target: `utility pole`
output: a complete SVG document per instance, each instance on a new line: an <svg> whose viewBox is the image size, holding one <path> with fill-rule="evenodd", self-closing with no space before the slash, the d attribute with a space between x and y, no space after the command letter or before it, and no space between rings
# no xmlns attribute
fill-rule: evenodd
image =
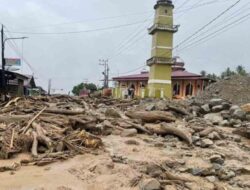
<svg viewBox="0 0 250 190"><path fill-rule="evenodd" d="M48 95L50 95L51 91L51 87L52 79L49 79L48 84Z"/></svg>
<svg viewBox="0 0 250 190"><path fill-rule="evenodd" d="M109 71L110 71L108 63L109 60L108 59L106 60L103 59L102 61L100 58L99 62L99 66L100 65L104 66L104 72L101 73L104 75L104 88L108 88L109 86Z"/></svg>
<svg viewBox="0 0 250 190"><path fill-rule="evenodd" d="M1 53L2 57L2 70L1 81L1 85L3 92L3 99L5 102L6 94L6 84L5 80L6 82L5 75L5 58L4 51L5 49L4 42L5 44L4 39L4 27L2 24L1 35L1 46L2 44L1 48L2 54Z"/></svg>

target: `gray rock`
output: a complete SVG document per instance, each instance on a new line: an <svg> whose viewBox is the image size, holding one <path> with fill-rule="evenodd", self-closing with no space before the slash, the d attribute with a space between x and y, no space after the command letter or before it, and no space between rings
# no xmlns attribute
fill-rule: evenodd
<svg viewBox="0 0 250 190"><path fill-rule="evenodd" d="M220 124L220 126L229 126L230 124L228 120L223 120Z"/></svg>
<svg viewBox="0 0 250 190"><path fill-rule="evenodd" d="M221 138L219 134L215 131L213 132L208 135L209 140L210 139L213 140L221 140Z"/></svg>
<svg viewBox="0 0 250 190"><path fill-rule="evenodd" d="M211 113L204 115L204 119L205 119L211 122L216 125L220 124L223 120L223 118L220 113Z"/></svg>
<svg viewBox="0 0 250 190"><path fill-rule="evenodd" d="M209 139L202 139L201 142L201 147L203 148L207 148L213 145L213 141L212 141Z"/></svg>
<svg viewBox="0 0 250 190"><path fill-rule="evenodd" d="M139 185L139 189L142 190L159 190L161 189L161 185L160 184L156 179L152 178L150 179L145 179L142 181L141 182Z"/></svg>
<svg viewBox="0 0 250 190"><path fill-rule="evenodd" d="M231 171L232 170L228 171L224 169L223 169L218 172L218 176L220 180L230 180L232 178L236 176L235 172Z"/></svg>
<svg viewBox="0 0 250 190"><path fill-rule="evenodd" d="M229 110L231 108L231 104L230 104L227 102L223 102L222 104L223 110Z"/></svg>
<svg viewBox="0 0 250 190"><path fill-rule="evenodd" d="M136 129L126 129L122 131L121 136L124 137L131 137L137 135L137 133L138 133Z"/></svg>
<svg viewBox="0 0 250 190"><path fill-rule="evenodd" d="M199 168L192 168L190 169L189 170L189 171L192 175L197 176L201 176L203 171L203 169Z"/></svg>
<svg viewBox="0 0 250 190"><path fill-rule="evenodd" d="M231 118L230 111L226 110L224 110L220 112L222 117L224 117L222 118L226 120Z"/></svg>
<svg viewBox="0 0 250 190"><path fill-rule="evenodd" d="M230 119L229 122L230 126L232 126L237 125L242 123L241 120L237 119Z"/></svg>
<svg viewBox="0 0 250 190"><path fill-rule="evenodd" d="M211 163L216 163L221 165L224 164L224 160L221 155L212 155L209 159Z"/></svg>
<svg viewBox="0 0 250 190"><path fill-rule="evenodd" d="M210 112L211 111L209 105L210 104L206 104L202 106L201 107L201 112L205 114Z"/></svg>
<svg viewBox="0 0 250 190"><path fill-rule="evenodd" d="M243 110L239 109L237 109L232 113L234 114L232 114L234 118L242 120L246 119L246 114Z"/></svg>
<svg viewBox="0 0 250 190"><path fill-rule="evenodd" d="M219 180L217 178L216 176L207 176L206 178L209 182L213 183Z"/></svg>
<svg viewBox="0 0 250 190"><path fill-rule="evenodd" d="M213 165L213 169L215 169L217 171L222 169L222 165L215 163Z"/></svg>
<svg viewBox="0 0 250 190"><path fill-rule="evenodd" d="M213 100L212 98L209 102L209 103L212 107L217 105L221 105L224 101L223 99L215 98Z"/></svg>
<svg viewBox="0 0 250 190"><path fill-rule="evenodd" d="M221 105L216 105L218 106L213 106L212 109L212 111L217 113L218 112L219 112L223 110L223 106Z"/></svg>
<svg viewBox="0 0 250 190"><path fill-rule="evenodd" d="M147 106L145 110L148 111L152 111L156 109L155 105L153 104L151 104Z"/></svg>
<svg viewBox="0 0 250 190"><path fill-rule="evenodd" d="M163 172L161 168L155 164L149 164L147 167L146 172L148 175L154 178L160 177L161 176Z"/></svg>
<svg viewBox="0 0 250 190"><path fill-rule="evenodd" d="M250 121L250 114L247 114L246 116L246 120L249 121Z"/></svg>
<svg viewBox="0 0 250 190"><path fill-rule="evenodd" d="M237 110L241 108L237 105L232 105L230 109L230 114L232 114L236 111L234 110Z"/></svg>
<svg viewBox="0 0 250 190"><path fill-rule="evenodd" d="M198 136L192 136L192 142L195 143L200 140L200 137Z"/></svg>

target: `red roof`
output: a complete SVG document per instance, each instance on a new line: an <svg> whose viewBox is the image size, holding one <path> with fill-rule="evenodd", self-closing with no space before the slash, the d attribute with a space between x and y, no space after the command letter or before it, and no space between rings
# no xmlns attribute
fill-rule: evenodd
<svg viewBox="0 0 250 190"><path fill-rule="evenodd" d="M196 74L188 72L189 71L181 70L177 70L172 72L172 79L205 79L200 75ZM141 81L145 80L148 80L149 78L149 72L142 72L144 73L131 75L116 77L115 77L112 79L116 81L120 81L137 80Z"/></svg>

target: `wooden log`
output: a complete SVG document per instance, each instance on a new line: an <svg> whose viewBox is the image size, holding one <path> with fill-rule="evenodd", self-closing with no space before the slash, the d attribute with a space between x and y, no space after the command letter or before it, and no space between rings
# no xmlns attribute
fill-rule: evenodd
<svg viewBox="0 0 250 190"><path fill-rule="evenodd" d="M168 108L170 110L183 115L190 115L190 113L185 110L186 109L176 107L174 106L169 105Z"/></svg>
<svg viewBox="0 0 250 190"><path fill-rule="evenodd" d="M154 134L142 126L138 124L136 124L127 120L124 120L122 121L130 125L134 128L138 130L139 131L143 132L150 135Z"/></svg>
<svg viewBox="0 0 250 190"><path fill-rule="evenodd" d="M38 145L37 134L34 130L32 133L33 137L32 149L31 150L33 156L36 157L38 156L38 151L37 153Z"/></svg>
<svg viewBox="0 0 250 190"><path fill-rule="evenodd" d="M166 123L162 123L160 124L149 124L145 125L146 129L147 129L153 133L164 136L167 135L173 135L178 137L186 142L190 145L192 144L191 134L189 132L181 130L176 127L170 126Z"/></svg>
<svg viewBox="0 0 250 190"><path fill-rule="evenodd" d="M45 111L47 107L44 107L43 109L30 120L25 128L24 127L23 134L25 134L26 133L34 121Z"/></svg>
<svg viewBox="0 0 250 190"><path fill-rule="evenodd" d="M86 111L71 110L56 109L48 108L50 109L46 109L45 112L48 113L58 114L67 115L78 115L86 113L84 112Z"/></svg>
<svg viewBox="0 0 250 190"><path fill-rule="evenodd" d="M8 124L12 123L16 123L29 120L29 119L33 117L30 115L0 115L0 123L4 123Z"/></svg>
<svg viewBox="0 0 250 190"><path fill-rule="evenodd" d="M18 97L8 102L4 107L5 108L9 107L11 104L15 103L15 105L18 101L19 99L20 101L21 97Z"/></svg>
<svg viewBox="0 0 250 190"><path fill-rule="evenodd" d="M46 145L49 149L52 147L52 143L51 139L44 135L42 127L40 126L41 125L35 122L34 123L33 121L32 126L36 131L38 137L38 141L40 141Z"/></svg>
<svg viewBox="0 0 250 190"><path fill-rule="evenodd" d="M149 111L151 112L143 111L129 111L125 113L127 114L126 115L131 118L136 119L140 119L145 122L154 122L158 121L173 122L177 119L175 117L172 113L161 111Z"/></svg>
<svg viewBox="0 0 250 190"><path fill-rule="evenodd" d="M205 129L199 133L200 137L206 137L207 136L214 131L215 131L217 130L213 127L210 127Z"/></svg>

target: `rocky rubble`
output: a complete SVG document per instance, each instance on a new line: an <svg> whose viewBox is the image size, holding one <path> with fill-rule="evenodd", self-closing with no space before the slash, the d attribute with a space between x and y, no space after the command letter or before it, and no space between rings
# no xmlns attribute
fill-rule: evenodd
<svg viewBox="0 0 250 190"><path fill-rule="evenodd" d="M23 160L17 165L0 167L0 171L17 171L21 166L33 164L40 166L57 161L65 160L79 154L109 155L112 165L124 165L132 171L140 174L130 180L130 184L123 184L120 188L130 189L132 188L152 190L171 189L202 189L206 190L227 189L245 189L250 188L249 184L245 182L244 177L250 175L250 157L249 136L248 105L239 106L221 98L213 98L202 104L196 101L141 100L117 100L109 98L80 98L64 96L55 97L40 97L24 99L15 99L4 105L0 111L0 148L1 158L5 159L14 158L17 153L28 152L33 156L30 160Z"/></svg>

